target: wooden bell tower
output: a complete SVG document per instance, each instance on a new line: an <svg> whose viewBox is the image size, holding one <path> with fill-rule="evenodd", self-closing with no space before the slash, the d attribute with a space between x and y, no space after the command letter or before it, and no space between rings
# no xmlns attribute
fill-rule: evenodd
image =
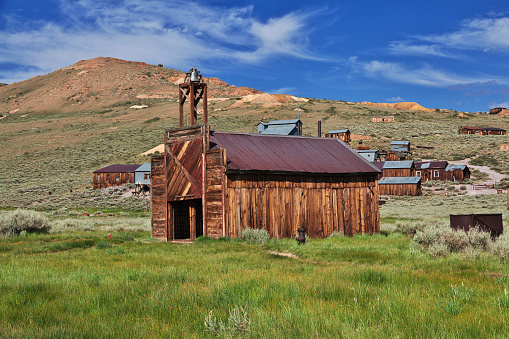
<svg viewBox="0 0 509 339"><path fill-rule="evenodd" d="M207 124L207 84L203 83L201 74L197 69L193 67L186 76L185 82L179 85L179 126L184 128L184 105L187 100L190 104L190 126L197 125L198 102L203 99L203 123Z"/></svg>

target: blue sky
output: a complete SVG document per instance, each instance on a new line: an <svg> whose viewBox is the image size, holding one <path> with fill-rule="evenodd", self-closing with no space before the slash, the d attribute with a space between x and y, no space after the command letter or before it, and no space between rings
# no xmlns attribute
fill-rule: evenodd
<svg viewBox="0 0 509 339"><path fill-rule="evenodd" d="M196 66L204 76L215 76L231 84L251 87L270 93L284 93L323 99L383 102L414 101L428 108L441 108L477 112L498 106L509 107L509 1L458 1L454 0L402 1L357 0L353 1L244 1L86 0L0 0L0 82L11 83L51 72L81 60L104 56L156 64L185 71Z"/></svg>

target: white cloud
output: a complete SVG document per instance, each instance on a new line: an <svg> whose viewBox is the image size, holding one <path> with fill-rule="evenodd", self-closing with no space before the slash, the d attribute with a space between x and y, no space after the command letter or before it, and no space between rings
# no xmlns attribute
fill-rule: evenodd
<svg viewBox="0 0 509 339"><path fill-rule="evenodd" d="M424 64L419 67L408 67L404 64L393 62L389 62L374 60L367 62L358 61L355 56L350 59L350 64L353 70L371 78L385 78L395 82L402 83L435 87L445 87L470 84L475 83L483 83L495 81L499 84L505 84L509 82L508 80L501 77L485 76L487 75L477 76L462 76L449 72L440 70L433 67L428 64Z"/></svg>
<svg viewBox="0 0 509 339"><path fill-rule="evenodd" d="M191 63L196 65L201 60L220 60L230 62L259 63L274 56L283 56L301 59L320 59L308 50L309 19L319 13L299 13L293 12L264 21L258 20L253 14L253 6L224 8L191 1L174 0L169 2L161 0L121 0L114 3L88 0L61 0L61 8L67 22L33 22L28 30L26 25L17 26L11 22L9 30L0 31L0 62L14 62L31 66L40 70L40 75L82 60L102 55L152 63L162 63L178 69L187 69ZM18 79L12 74L9 80L21 80L25 74L20 74ZM0 82L8 80L1 74Z"/></svg>
<svg viewBox="0 0 509 339"><path fill-rule="evenodd" d="M395 97L388 98L385 100L388 102L404 102L405 100L399 96Z"/></svg>

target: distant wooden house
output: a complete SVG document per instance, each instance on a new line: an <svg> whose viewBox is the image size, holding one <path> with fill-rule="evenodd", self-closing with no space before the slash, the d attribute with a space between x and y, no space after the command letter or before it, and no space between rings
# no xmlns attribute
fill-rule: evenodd
<svg viewBox="0 0 509 339"><path fill-rule="evenodd" d="M448 161L433 161L429 162L415 162L415 175L421 177L422 181L435 180L443 181L447 180L446 169L448 165Z"/></svg>
<svg viewBox="0 0 509 339"><path fill-rule="evenodd" d="M415 163L411 160L404 161L383 161L383 177L410 177L415 176Z"/></svg>
<svg viewBox="0 0 509 339"><path fill-rule="evenodd" d="M372 122L393 122L395 121L394 116L387 116L383 117L372 117Z"/></svg>
<svg viewBox="0 0 509 339"><path fill-rule="evenodd" d="M151 174L152 236L170 241L181 239L194 239L198 236L205 235L216 238L224 236L237 237L241 229L248 227L267 230L271 238L295 237L298 228L304 227L309 237L327 237L335 231L348 235L379 232L378 189L377 179L379 170L364 160L348 146L334 138L296 137L225 132L210 132L208 124L166 130L164 140L165 156L153 156Z"/></svg>
<svg viewBox="0 0 509 339"><path fill-rule="evenodd" d="M406 195L413 196L419 196L422 194L421 183L421 177L385 177L379 180L379 191L381 195L391 195L402 196Z"/></svg>
<svg viewBox="0 0 509 339"><path fill-rule="evenodd" d="M391 151L396 152L410 152L410 141L391 141Z"/></svg>
<svg viewBox="0 0 509 339"><path fill-rule="evenodd" d="M338 138L349 144L351 140L351 132L348 130L350 129L341 129L339 130L328 131L330 132L326 134L325 133L325 137Z"/></svg>
<svg viewBox="0 0 509 339"><path fill-rule="evenodd" d="M380 155L378 150L357 150L356 152L362 157L367 160L367 161L372 162L380 161Z"/></svg>
<svg viewBox="0 0 509 339"><path fill-rule="evenodd" d="M487 135L506 135L507 131L504 129L492 127L479 127L463 126L459 128L459 133L462 134Z"/></svg>
<svg viewBox="0 0 509 339"><path fill-rule="evenodd" d="M385 156L384 159L386 161L404 161L408 160L409 156L408 153L404 152L398 152L390 151L391 150L387 151Z"/></svg>
<svg viewBox="0 0 509 339"><path fill-rule="evenodd" d="M97 170L93 172L93 190L98 189L110 187L115 186L120 186L126 183L134 183L134 171L141 165L117 165L119 164L105 167Z"/></svg>
<svg viewBox="0 0 509 339"><path fill-rule="evenodd" d="M258 134L277 135L287 135L302 136L302 127L303 125L300 119L292 119L290 120L281 120L265 122L260 122L258 125Z"/></svg>
<svg viewBox="0 0 509 339"><path fill-rule="evenodd" d="M444 176L445 180L452 181L462 181L469 178L471 173L467 165L448 164L446 168L445 167Z"/></svg>

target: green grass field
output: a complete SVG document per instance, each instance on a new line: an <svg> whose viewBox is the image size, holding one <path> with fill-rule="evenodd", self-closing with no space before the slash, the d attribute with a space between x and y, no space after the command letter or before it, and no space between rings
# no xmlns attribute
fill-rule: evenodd
<svg viewBox="0 0 509 339"><path fill-rule="evenodd" d="M227 324L230 310L243 309L247 313L242 326L234 324L217 333L222 337L285 338L507 338L509 331L509 266L486 252L473 261L454 254L445 258L431 259L427 254L410 249L410 239L398 233L371 236L339 237L311 241L299 247L294 240L271 240L263 245L247 243L239 240L206 240L189 245L151 242L147 232L115 232L109 241L104 231L33 235L0 240L0 338L82 338L183 337L187 338L216 337L205 325L205 319L212 310L212 318ZM297 259L276 255L270 252L293 253Z"/></svg>

